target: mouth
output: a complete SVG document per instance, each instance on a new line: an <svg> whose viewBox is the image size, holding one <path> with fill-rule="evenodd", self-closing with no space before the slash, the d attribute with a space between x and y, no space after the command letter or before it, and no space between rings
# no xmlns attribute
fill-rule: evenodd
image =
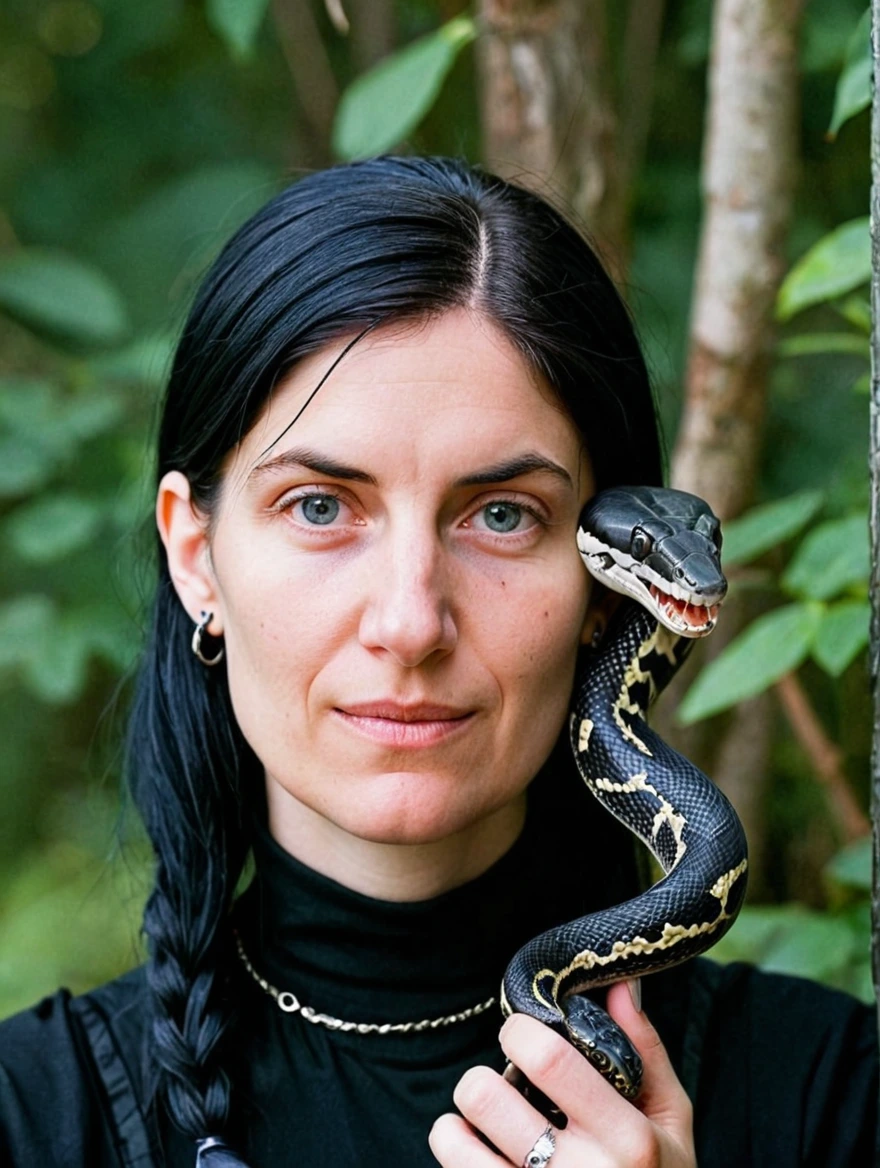
<svg viewBox="0 0 880 1168"><path fill-rule="evenodd" d="M351 703L337 709L341 712L353 716L395 721L406 723L438 721L454 721L469 715L472 711L434 703L415 703L409 704L386 700L373 701L375 702Z"/></svg>
<svg viewBox="0 0 880 1168"><path fill-rule="evenodd" d="M714 629L720 608L720 604L704 605L665 592L652 583L649 588L651 597L658 617L677 631L692 635L702 635Z"/></svg>
<svg viewBox="0 0 880 1168"><path fill-rule="evenodd" d="M372 702L335 707L332 712L352 731L375 742L397 748L419 748L438 744L458 734L474 718L474 711L458 709L442 705L423 703L411 705L402 705L392 702Z"/></svg>

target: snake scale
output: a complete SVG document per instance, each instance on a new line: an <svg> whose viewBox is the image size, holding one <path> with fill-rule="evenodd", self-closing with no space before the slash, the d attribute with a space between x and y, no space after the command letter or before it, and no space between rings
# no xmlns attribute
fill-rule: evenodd
<svg viewBox="0 0 880 1168"><path fill-rule="evenodd" d="M685 492L656 487L614 487L598 493L585 507L579 519L578 545L584 564L594 579L638 602L627 606L576 682L570 725L571 741L580 775L593 795L650 849L665 874L653 887L623 903L591 914L541 934L518 951L505 972L501 996L503 1011L527 1013L562 1033L627 1099L637 1096L642 1078L641 1059L625 1034L589 993L617 981L663 970L705 951L725 934L740 909L746 889L747 847L742 827L731 805L706 775L657 736L646 724L647 708L680 667L695 639L712 632L727 586L720 565L719 523L706 502Z"/></svg>

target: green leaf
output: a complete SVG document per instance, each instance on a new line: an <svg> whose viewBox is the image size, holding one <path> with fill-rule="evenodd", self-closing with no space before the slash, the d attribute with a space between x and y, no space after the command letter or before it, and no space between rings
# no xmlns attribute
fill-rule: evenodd
<svg viewBox="0 0 880 1168"><path fill-rule="evenodd" d="M846 923L835 917L806 911L797 916L792 915L787 925L776 934L762 956L760 964L765 971L812 978L822 980L834 974L849 962L854 949L854 937Z"/></svg>
<svg viewBox="0 0 880 1168"><path fill-rule="evenodd" d="M125 403L122 396L106 388L90 393L63 394L56 385L37 378L0 378L0 422L14 433L57 454L69 453L78 443L104 433L118 422L124 413Z"/></svg>
<svg viewBox="0 0 880 1168"><path fill-rule="evenodd" d="M136 340L122 349L101 354L90 362L90 366L97 376L157 389L164 385L171 366L177 337L169 332L158 332Z"/></svg>
<svg viewBox="0 0 880 1168"><path fill-rule="evenodd" d="M746 563L800 532L819 510L823 502L823 492L819 490L805 490L782 499L755 507L739 518L726 523L723 530L723 545L722 556L725 566L735 564Z"/></svg>
<svg viewBox="0 0 880 1168"><path fill-rule="evenodd" d="M871 275L871 248L868 217L862 217L843 224L818 241L792 268L781 285L777 298L776 312L779 320L787 320L809 306L841 296L866 283Z"/></svg>
<svg viewBox="0 0 880 1168"><path fill-rule="evenodd" d="M103 512L97 502L68 493L38 499L17 509L4 524L4 535L15 552L25 561L36 563L47 563L60 558L88 544L97 530Z"/></svg>
<svg viewBox="0 0 880 1168"><path fill-rule="evenodd" d="M278 190L277 175L268 167L251 159L209 164L174 177L145 195L122 218L110 222L98 241L102 266L127 290L133 307L144 328L167 329L169 319L181 317L195 284L231 233ZM139 256L136 279L131 279L131 255Z"/></svg>
<svg viewBox="0 0 880 1168"><path fill-rule="evenodd" d="M861 395L869 395L871 388L871 373L867 371L854 381L851 388L854 393Z"/></svg>
<svg viewBox="0 0 880 1168"><path fill-rule="evenodd" d="M124 415L125 403L121 396L104 390L103 392L71 398L65 401L59 413L56 425L73 444L86 441L106 432L115 426Z"/></svg>
<svg viewBox="0 0 880 1168"><path fill-rule="evenodd" d="M826 874L838 883L848 887L869 891L872 887L872 838L868 836L848 845L838 852L825 867Z"/></svg>
<svg viewBox="0 0 880 1168"><path fill-rule="evenodd" d="M31 655L23 665L23 679L27 687L35 696L49 704L56 705L72 702L80 696L85 685L91 646L86 632L76 624L61 620L55 624L41 651Z"/></svg>
<svg viewBox="0 0 880 1168"><path fill-rule="evenodd" d="M55 384L42 378L30 377L0 377L0 424L18 434L30 437L39 437L51 423L53 411L59 398L59 391Z"/></svg>
<svg viewBox="0 0 880 1168"><path fill-rule="evenodd" d="M871 11L869 7L860 19L849 43L845 64L837 85L833 113L828 132L828 137L833 138L846 121L871 105L872 56L871 51Z"/></svg>
<svg viewBox="0 0 880 1168"><path fill-rule="evenodd" d="M866 514L859 513L842 519L826 522L810 532L799 547L781 580L782 586L793 595L818 600L829 600L851 585L866 581L869 574L868 520Z"/></svg>
<svg viewBox="0 0 880 1168"><path fill-rule="evenodd" d="M763 691L785 674L798 667L809 653L821 613L817 606L806 604L793 604L775 610L755 620L712 661L704 668L685 696L678 710L679 722L688 724L718 712Z"/></svg>
<svg viewBox="0 0 880 1168"><path fill-rule="evenodd" d="M836 977L852 959L855 947L855 934L848 922L840 917L814 912L795 904L780 906L745 907L728 934L713 948L712 957L721 961L743 960L760 965L764 970L822 979Z"/></svg>
<svg viewBox="0 0 880 1168"><path fill-rule="evenodd" d="M341 96L332 135L333 149L340 158L351 160L368 157L388 151L404 140L423 119L433 104L461 49L475 39L476 31L473 20L466 16L459 16L387 57L351 83Z"/></svg>
<svg viewBox="0 0 880 1168"><path fill-rule="evenodd" d="M837 312L852 325L867 337L871 331L872 319L870 302L863 296L854 294L833 305Z"/></svg>
<svg viewBox="0 0 880 1168"><path fill-rule="evenodd" d="M818 629L813 649L813 657L822 668L832 676L838 678L869 641L870 605L864 601L845 601L827 608Z"/></svg>
<svg viewBox="0 0 880 1168"><path fill-rule="evenodd" d="M845 332L807 334L785 338L777 344L778 357L787 358L829 353L849 354L870 359L870 349L867 337Z"/></svg>
<svg viewBox="0 0 880 1168"><path fill-rule="evenodd" d="M206 0L206 14L209 25L222 39L233 58L243 60L252 55L258 33L265 17L269 0Z"/></svg>
<svg viewBox="0 0 880 1168"><path fill-rule="evenodd" d="M38 333L58 340L84 345L106 345L119 341L128 329L127 314L120 295L102 273L63 252L40 248L30 248L13 252L0 261L0 307Z"/></svg>
<svg viewBox="0 0 880 1168"><path fill-rule="evenodd" d="M37 594L19 596L0 605L0 668L5 668L22 663L42 644L53 622L55 610L52 601L46 596Z"/></svg>
<svg viewBox="0 0 880 1168"><path fill-rule="evenodd" d="M120 609L111 609L105 605L100 607L82 608L72 615L71 621L79 626L87 640L90 650L120 671L125 671L133 665L143 647L139 628L134 621L126 618Z"/></svg>
<svg viewBox="0 0 880 1168"><path fill-rule="evenodd" d="M45 484L51 476L54 466L40 449L17 438L0 437L0 498L14 498L31 494Z"/></svg>

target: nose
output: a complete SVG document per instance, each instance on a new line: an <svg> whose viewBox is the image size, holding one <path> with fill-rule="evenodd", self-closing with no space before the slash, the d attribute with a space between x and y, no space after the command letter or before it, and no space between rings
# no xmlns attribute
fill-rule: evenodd
<svg viewBox="0 0 880 1168"><path fill-rule="evenodd" d="M411 532L401 532L383 542L370 595L361 619L359 633L361 643L370 650L387 652L402 666L411 668L422 664L435 654L443 656L451 652L457 641L457 627L450 607L442 549L438 538L425 535L418 538Z"/></svg>

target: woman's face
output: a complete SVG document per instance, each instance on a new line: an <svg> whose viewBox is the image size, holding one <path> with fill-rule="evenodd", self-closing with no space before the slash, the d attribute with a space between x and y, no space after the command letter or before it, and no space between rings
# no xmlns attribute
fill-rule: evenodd
<svg viewBox="0 0 880 1168"><path fill-rule="evenodd" d="M578 646L589 617L590 584L575 547L576 516L595 488L578 433L501 331L476 313L457 309L430 323L388 328L362 338L337 366L293 427L286 428L344 346L342 340L301 361L276 391L257 424L230 457L206 553L204 593L188 599L181 572L171 569L190 613L213 608L212 630L223 634L233 708L244 735L265 768L272 805L304 806L353 836L381 843L428 843L462 831L519 798L550 752L566 716Z"/></svg>

